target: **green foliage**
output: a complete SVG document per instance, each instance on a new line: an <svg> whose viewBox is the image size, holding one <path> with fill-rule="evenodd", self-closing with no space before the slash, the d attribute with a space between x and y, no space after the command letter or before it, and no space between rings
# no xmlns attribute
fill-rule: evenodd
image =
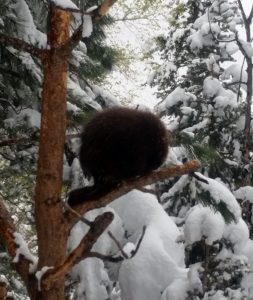
<svg viewBox="0 0 253 300"><path fill-rule="evenodd" d="M211 208L215 212L220 212L224 219L227 224L231 223L232 221L236 222L235 216L234 215L228 208L225 202L222 201L222 198L220 202L217 202L217 199L214 199L208 190L204 190L202 186L197 183L198 189L197 197L197 201L203 205L203 206L207 206Z"/></svg>

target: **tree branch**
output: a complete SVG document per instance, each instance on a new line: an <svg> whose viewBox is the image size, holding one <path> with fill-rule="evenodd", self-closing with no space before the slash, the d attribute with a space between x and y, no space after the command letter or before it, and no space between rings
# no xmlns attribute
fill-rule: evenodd
<svg viewBox="0 0 253 300"><path fill-rule="evenodd" d="M97 9L92 12L93 13L92 16L95 21L97 21L101 19L109 10L117 0L105 0Z"/></svg>
<svg viewBox="0 0 253 300"><path fill-rule="evenodd" d="M171 177L180 176L185 174L194 172L200 167L200 163L196 160L193 160L181 165L170 167L163 168L157 171L154 171L149 174L145 176L140 177L134 180L130 180L123 182L118 188L111 191L102 196L92 199L89 201L75 206L75 210L80 214L83 214L89 210L101 207L107 205L115 199L131 191L131 190L140 188L144 186L152 184L158 181L162 181ZM65 214L68 220L70 229L75 222L76 217L71 211L66 211Z"/></svg>
<svg viewBox="0 0 253 300"><path fill-rule="evenodd" d="M39 135L33 135L29 136L23 136L14 138L6 139L2 141L0 141L0 147L10 146L14 144L23 144L28 142L30 143L34 141L38 141L39 137ZM81 134L68 134L70 135L66 135L66 139L69 140L73 138L80 138L81 136Z"/></svg>
<svg viewBox="0 0 253 300"><path fill-rule="evenodd" d="M93 221L91 226L88 232L83 238L79 244L67 257L63 263L56 267L52 270L50 270L43 276L42 281L42 287L48 291L52 285L59 279L64 277L74 265L78 263L82 260L90 256L90 252L93 246L97 240L100 236L110 224L112 222L114 215L110 212L106 212L101 215L97 216L95 220Z"/></svg>
<svg viewBox="0 0 253 300"><path fill-rule="evenodd" d="M100 259L104 261L108 261L114 263L116 263L122 261L126 259L130 259L134 257L137 253L140 247L142 241L144 237L146 230L146 226L144 226L143 229L141 236L137 243L135 250L132 253L130 257L129 257L125 254L124 253L122 249L121 250L122 256L116 256L118 257L112 256L104 255L100 253L96 252L91 252L89 256L90 257L95 257Z"/></svg>
<svg viewBox="0 0 253 300"><path fill-rule="evenodd" d="M43 58L47 50L38 48L20 39L12 37L10 37L2 33L0 33L0 43L5 45L6 46L10 46L16 49L16 50L23 51L27 52L41 59Z"/></svg>
<svg viewBox="0 0 253 300"><path fill-rule="evenodd" d="M253 16L253 4L251 10L251 11L248 17L247 21L250 25L251 24Z"/></svg>
<svg viewBox="0 0 253 300"><path fill-rule="evenodd" d="M241 0L237 0L240 10L241 11L243 20L246 25L247 23L247 18L244 10L242 4Z"/></svg>
<svg viewBox="0 0 253 300"><path fill-rule="evenodd" d="M6 248L8 253L12 260L16 256L17 246L15 242L14 233L16 232L16 228L14 224L10 214L6 207L2 198L0 196L0 239L3 243ZM25 257L21 255L17 263L14 263L14 266L17 271L25 283L27 284L29 280L29 269L30 261L25 258Z"/></svg>
<svg viewBox="0 0 253 300"><path fill-rule="evenodd" d="M100 20L109 10L111 7L117 0L105 0L98 8L88 13L80 10L71 9L67 8L68 9L59 8L61 9L73 12L79 12L83 15L90 15L92 19L96 22ZM82 22L74 32L72 35L64 45L60 47L59 51L63 53L65 55L69 55L71 52L78 44L82 38L83 26L83 19L82 17Z"/></svg>

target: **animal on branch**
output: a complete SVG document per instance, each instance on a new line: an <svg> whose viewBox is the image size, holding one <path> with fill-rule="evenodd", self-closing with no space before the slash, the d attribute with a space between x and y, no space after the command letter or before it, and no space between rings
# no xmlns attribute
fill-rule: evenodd
<svg viewBox="0 0 253 300"><path fill-rule="evenodd" d="M137 177L149 174L152 171L160 167L167 155L169 142L168 133L162 121L151 112L135 110L127 108L118 107L105 110L96 114L85 126L81 137L80 162L84 175L94 178L94 185L75 190L70 193L68 201L69 205L73 207L87 201L96 199L111 191L119 185L122 181L134 179Z"/></svg>

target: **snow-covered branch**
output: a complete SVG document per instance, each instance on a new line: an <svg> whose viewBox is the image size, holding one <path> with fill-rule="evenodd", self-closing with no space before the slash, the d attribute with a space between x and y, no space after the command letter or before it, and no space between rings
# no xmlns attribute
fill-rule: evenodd
<svg viewBox="0 0 253 300"><path fill-rule="evenodd" d="M200 167L200 163L196 160L192 160L184 164L171 167L166 167L161 169L157 171L153 171L153 172L145 176L140 177L135 180L129 180L122 183L118 188L111 191L102 196L92 199L89 201L77 206L75 206L75 210L80 214L82 214L87 211L93 209L105 206L111 202L115 199L131 191L131 190L140 188L144 186L152 184L159 181L162 181L171 177L180 176L186 174L195 172ZM70 210L66 212L66 217L68 218L70 228L76 221L76 217Z"/></svg>
<svg viewBox="0 0 253 300"><path fill-rule="evenodd" d="M100 215L95 219L90 228L88 232L84 237L79 244L76 249L75 249L70 253L62 264L56 267L52 271L51 269L43 276L41 286L47 290L60 278L65 276L67 272L69 272L72 267L79 262L85 258L89 257L91 252L90 252L93 246L97 240L107 227L109 226L113 219L113 215L111 212L107 212L101 215Z"/></svg>
<svg viewBox="0 0 253 300"><path fill-rule="evenodd" d="M63 10L65 10L73 12L79 12L83 15L89 15L93 21L97 22L98 21L108 12L111 7L117 0L106 0L97 8L89 12L84 12L80 10L79 11L73 8L67 8ZM81 23L77 28L69 39L60 49L60 51L64 54L65 52L68 56L71 52L77 45L80 41L83 36L83 31L85 26L83 16L81 19Z"/></svg>
<svg viewBox="0 0 253 300"><path fill-rule="evenodd" d="M46 51L45 49L41 49L34 46L24 41L17 38L11 37L6 35L2 33L0 33L0 43L6 45L6 46L10 46L18 50L27 52L39 58L43 58L43 56Z"/></svg>

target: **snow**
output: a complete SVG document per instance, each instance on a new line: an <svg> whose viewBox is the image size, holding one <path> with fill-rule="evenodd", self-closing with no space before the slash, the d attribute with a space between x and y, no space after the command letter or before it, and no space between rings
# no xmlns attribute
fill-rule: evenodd
<svg viewBox="0 0 253 300"><path fill-rule="evenodd" d="M186 278L186 269L184 269L184 257L182 245L175 243L180 233L174 222L165 212L162 207L157 201L156 197L150 194L135 190L115 200L111 205L118 214L122 220L128 236L129 241L135 243L139 238L145 224L147 228L139 249L137 253L132 259L124 260L119 270L119 280L122 291L121 300L160 300L161 295L167 286L171 284L175 279Z"/></svg>
<svg viewBox="0 0 253 300"><path fill-rule="evenodd" d="M96 110L101 110L101 106L95 101L94 102L95 96L95 95L88 92L90 91L85 91L81 88L79 84L78 84L73 80L69 78L68 77L68 81L67 85L68 91L72 96L73 97L82 104L93 108Z"/></svg>
<svg viewBox="0 0 253 300"><path fill-rule="evenodd" d="M223 236L232 243L235 253L240 253L241 251L241 249L243 249L248 241L249 237L249 230L247 225L243 220L241 217L237 223L232 222L232 223L227 225L224 232Z"/></svg>
<svg viewBox="0 0 253 300"><path fill-rule="evenodd" d="M239 42L242 46L245 53L248 58L251 58L253 55L253 51L252 44L245 41L241 39L239 39Z"/></svg>
<svg viewBox="0 0 253 300"><path fill-rule="evenodd" d="M100 252L106 255L114 255L118 253L119 249L108 235L108 229L113 234L122 246L129 256L135 248L140 238L144 225L146 225L146 231L140 246L135 256L129 259L125 259L121 264L111 266L111 276L117 276L116 273L119 272L119 282L121 290L121 300L160 300L162 294L167 287L166 295L172 295L179 283L187 281L187 271L184 267L184 256L183 245L176 242L180 234L179 230L173 221L165 212L154 195L135 190L111 202L110 207L93 210L85 214L85 218L92 220L98 215L106 211L110 211L114 213L114 219L107 230L99 238L93 247L92 251ZM103 262L95 258L90 258L83 261L74 267L71 273L73 278L79 280L77 292L78 299L83 299L84 292L88 300L101 300L106 299L106 290L109 296L112 291L109 279L105 271ZM75 248L88 230L88 226L80 221L75 225L71 231L68 244L69 251ZM182 298L172 298L176 300L180 300Z"/></svg>
<svg viewBox="0 0 253 300"><path fill-rule="evenodd" d="M47 40L46 34L43 33L38 30L37 29L33 21L33 18L29 8L25 0L15 0L13 4L12 5L12 9L14 9L17 20L16 21L20 25L16 28L18 28L18 36L27 42L29 42L41 48L46 48Z"/></svg>
<svg viewBox="0 0 253 300"><path fill-rule="evenodd" d="M108 91L96 85L92 85L92 89L93 93L95 93L96 96L101 96L105 102L105 107L106 107L110 108L115 106L119 106L120 104L119 100L112 94Z"/></svg>
<svg viewBox="0 0 253 300"><path fill-rule="evenodd" d="M241 209L239 204L236 200L234 195L227 189L225 185L222 184L216 180L206 177L200 173L195 173L201 178L207 181L209 183L208 184L198 181L198 185L206 191L208 191L213 199L218 204L222 201L226 206L228 210L232 213L236 221L240 221L239 220L241 216Z"/></svg>
<svg viewBox="0 0 253 300"><path fill-rule="evenodd" d="M201 241L204 237L206 245L212 245L216 241L221 239L223 235L225 225L225 221L219 212L215 212L209 207L204 207L201 205L196 205L190 210L186 218L184 230L185 238L186 245L193 244L194 242Z"/></svg>
<svg viewBox="0 0 253 300"><path fill-rule="evenodd" d="M227 90L221 85L220 81L216 78L211 77L207 77L204 81L203 86L203 94L206 98L211 99L215 102L215 107L218 108L223 108L227 106L233 107L237 107L238 106L236 94L231 91L232 90ZM215 112L218 114L222 114L222 110L221 109Z"/></svg>
<svg viewBox="0 0 253 300"><path fill-rule="evenodd" d="M184 104L185 107L187 107L188 102L194 101L196 98L193 94L185 92L185 90L179 87L178 87L166 97L164 101L157 105L156 110L160 113L164 112L165 111L178 103L180 103Z"/></svg>
<svg viewBox="0 0 253 300"><path fill-rule="evenodd" d="M57 6L62 8L65 9L72 9L77 10L75 9L79 10L77 6L70 0L49 0Z"/></svg>
<svg viewBox="0 0 253 300"><path fill-rule="evenodd" d="M83 18L83 28L82 37L89 37L91 34L93 30L93 25L91 16L87 15L84 15Z"/></svg>
<svg viewBox="0 0 253 300"><path fill-rule="evenodd" d="M35 277L37 278L38 282L38 289L40 292L41 288L41 280L43 276L48 270L53 269L53 267L44 266L43 268L35 273Z"/></svg>
<svg viewBox="0 0 253 300"><path fill-rule="evenodd" d="M5 275L0 275L0 283L5 283L7 286L9 284L7 278L6 279Z"/></svg>
<svg viewBox="0 0 253 300"><path fill-rule="evenodd" d="M237 199L239 199L243 201L248 201L253 204L253 187L251 186L245 186L243 187L242 187L234 191L233 193Z"/></svg>
<svg viewBox="0 0 253 300"><path fill-rule="evenodd" d="M188 282L186 278L177 278L166 288L162 294L161 300L185 300L187 296L187 291L189 287L189 286Z"/></svg>
<svg viewBox="0 0 253 300"><path fill-rule="evenodd" d="M114 236L118 241L122 242L124 239L124 231L121 220L117 214L112 208L107 207L105 208L101 208L97 209L87 212L84 216L87 220L92 221L96 218L96 216L100 215L105 212L111 212L114 214L114 218L112 222L105 231L103 235L101 235L93 247L92 251L103 253L104 255L108 255L113 253L117 253L118 249L116 245L111 242L111 237L107 234L109 230ZM81 239L85 236L89 229L88 225L87 225L80 221L75 225L71 231L68 242L68 250L71 251L80 243Z"/></svg>
<svg viewBox="0 0 253 300"><path fill-rule="evenodd" d="M95 258L87 258L72 268L71 273L71 277L78 282L76 293L77 299L82 300L85 293L87 300L102 300L107 299L107 291L113 289L110 286L110 281L102 260ZM85 214L85 218L92 221L99 215L107 211L113 212L114 218L112 222L102 235L98 239L94 245L92 251L101 253L105 255L116 255L119 249L116 244L112 240L108 234L109 230L121 245L123 244L124 238L124 229L121 220L117 214L112 208L107 207L90 211ZM71 251L77 247L81 240L86 234L89 228L87 225L80 221L71 230L68 242L68 251Z"/></svg>
<svg viewBox="0 0 253 300"><path fill-rule="evenodd" d="M182 28L178 28L173 34L172 39L173 42L175 42L182 37L183 37L183 36L185 33L186 29Z"/></svg>
<svg viewBox="0 0 253 300"><path fill-rule="evenodd" d="M148 226L140 247L136 255L132 259L124 260L119 271L119 279L121 290L121 300L159 300L164 289L176 279L182 278L186 278L187 270L178 266L173 258L168 252L162 240L159 236L159 232L152 226Z"/></svg>
<svg viewBox="0 0 253 300"><path fill-rule="evenodd" d="M199 272L202 271L204 271L203 266L202 268L201 263L196 263L189 266L188 277L189 283L191 287L191 290L199 291L201 293L203 292L203 288L201 280L199 276Z"/></svg>
<svg viewBox="0 0 253 300"><path fill-rule="evenodd" d="M14 234L14 240L17 246L16 253L16 254L13 260L13 263L17 263L19 261L20 255L24 256L29 262L30 260L29 271L32 272L33 272L37 265L37 258L31 254L31 253L28 248L27 244L24 240L21 234L20 234L16 232Z"/></svg>
<svg viewBox="0 0 253 300"><path fill-rule="evenodd" d="M242 66L240 64L236 63L231 65L225 69L221 77L222 81L226 80L226 82L230 82L232 83L237 82L235 83L243 82L247 82L247 72L244 70L242 70ZM245 86L244 84L243 86Z"/></svg>
<svg viewBox="0 0 253 300"><path fill-rule="evenodd" d="M13 128L13 126L21 126L25 125L29 127L27 128L40 128L40 124L41 114L36 110L28 108L22 110L18 113L13 112L11 113L9 118L4 120L4 123L6 127Z"/></svg>
<svg viewBox="0 0 253 300"><path fill-rule="evenodd" d="M107 273L104 268L104 264L102 260L95 258L86 258L82 263L75 267L75 271L78 275L77 279L81 280L75 292L75 300L81 300L85 299L88 300L103 300L108 299L108 293L112 288L110 285L110 281Z"/></svg>
<svg viewBox="0 0 253 300"><path fill-rule="evenodd" d="M210 55L208 59L206 60L207 68L212 74L219 74L220 68L216 61L216 59L214 55Z"/></svg>

